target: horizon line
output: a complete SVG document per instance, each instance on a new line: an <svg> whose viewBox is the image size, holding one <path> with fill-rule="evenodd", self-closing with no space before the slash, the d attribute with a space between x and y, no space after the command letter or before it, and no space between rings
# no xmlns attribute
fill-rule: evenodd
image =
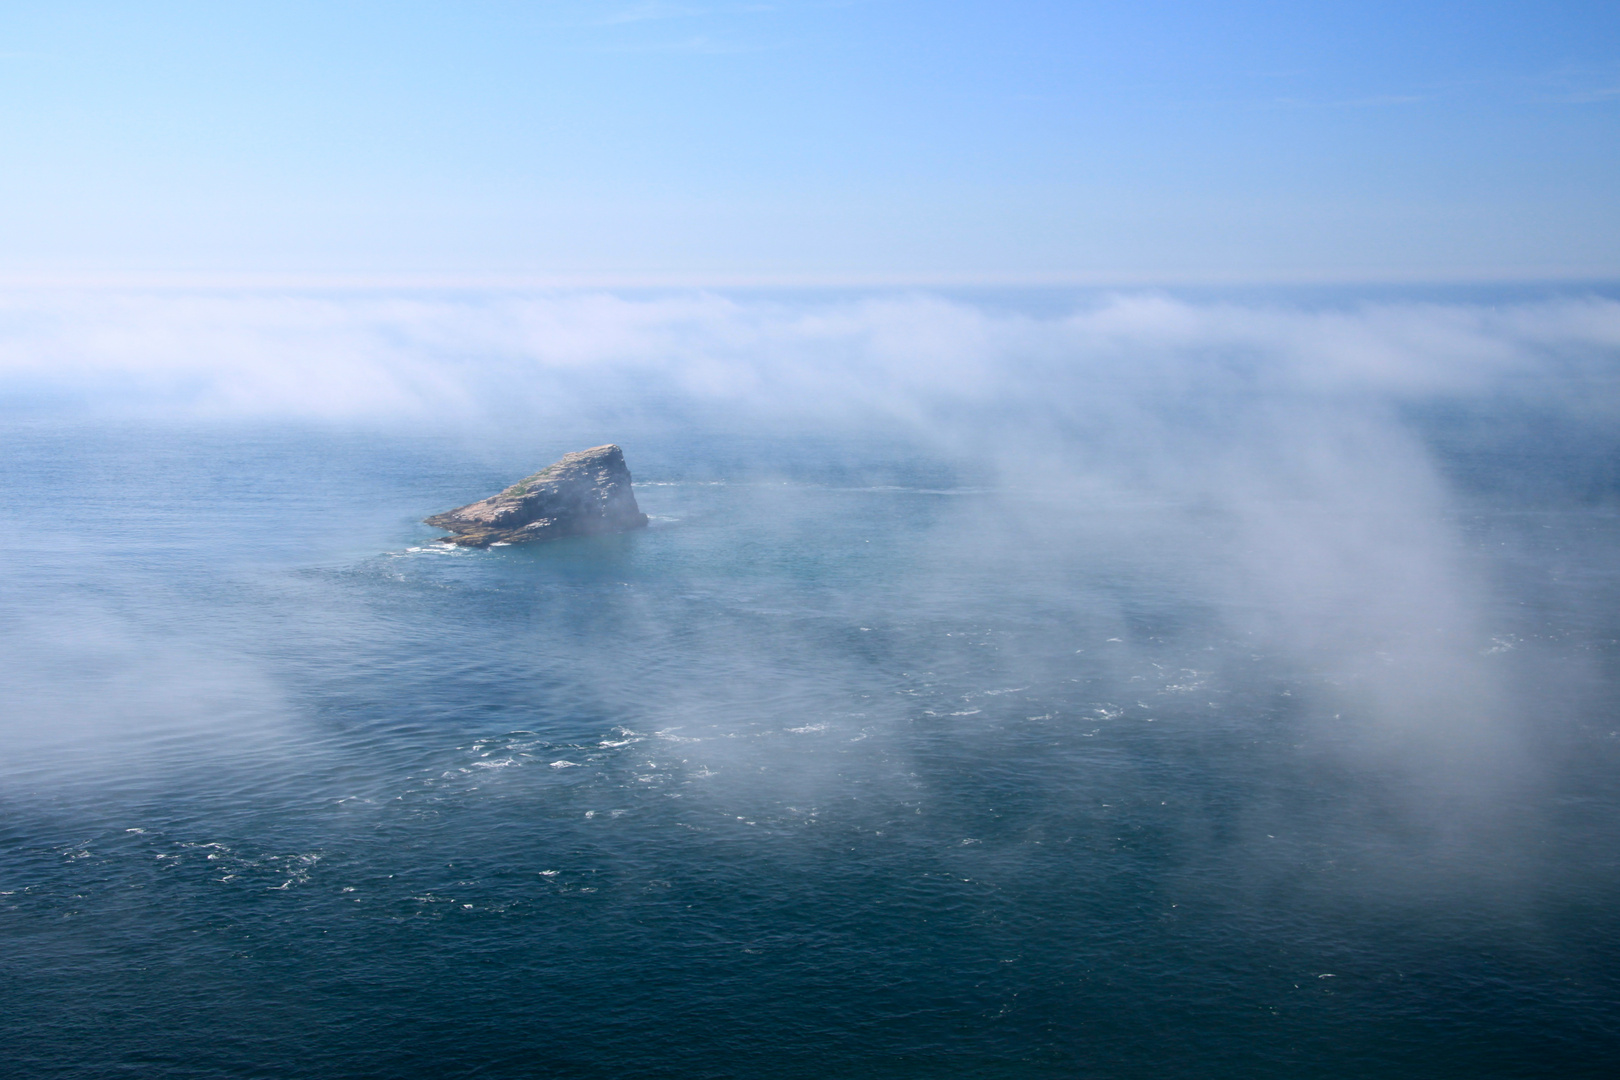
<svg viewBox="0 0 1620 1080"><path fill-rule="evenodd" d="M1596 286L1620 284L1620 270L1524 268L1415 272L1262 274L1152 273L841 274L596 272L556 273L433 271L386 272L366 271L53 271L0 273L0 288L8 291L47 290L400 290L580 291L585 290L795 290L877 289L890 290L1043 288L1112 289L1363 287L1454 287L1504 285L1541 285Z"/></svg>

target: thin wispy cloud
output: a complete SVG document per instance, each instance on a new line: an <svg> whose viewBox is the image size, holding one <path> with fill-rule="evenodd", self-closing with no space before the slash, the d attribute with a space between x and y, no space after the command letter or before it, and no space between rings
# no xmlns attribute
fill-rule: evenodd
<svg viewBox="0 0 1620 1080"><path fill-rule="evenodd" d="M763 13L776 10L778 5L762 4L742 4L695 6L652 2L635 5L612 13L601 20L602 25L617 25L641 22L704 17Z"/></svg>
<svg viewBox="0 0 1620 1080"><path fill-rule="evenodd" d="M595 52L619 54L630 53L659 53L736 54L761 51L769 47L761 44L722 40L702 34L677 39L603 44L594 49Z"/></svg>
<svg viewBox="0 0 1620 1080"><path fill-rule="evenodd" d="M1519 81L1519 92L1528 94L1530 100L1542 104L1584 105L1605 103L1620 98L1620 71L1609 65L1586 65L1566 64Z"/></svg>
<svg viewBox="0 0 1620 1080"><path fill-rule="evenodd" d="M616 26L640 23L700 18L754 15L782 10L782 5L758 3L702 5L676 4L657 2L637 4L614 11L595 21L597 25Z"/></svg>
<svg viewBox="0 0 1620 1080"><path fill-rule="evenodd" d="M1289 109L1373 109L1408 106L1438 100L1442 95L1438 93L1393 93L1344 98L1317 98L1282 96L1271 99L1270 104L1275 107Z"/></svg>
<svg viewBox="0 0 1620 1080"><path fill-rule="evenodd" d="M1573 92L1557 99L1567 104L1589 104L1606 102L1620 99L1620 85L1614 85Z"/></svg>
<svg viewBox="0 0 1620 1080"><path fill-rule="evenodd" d="M713 7L699 7L658 3L644 3L608 14L599 20L600 25L620 25L650 21L699 17L716 13Z"/></svg>

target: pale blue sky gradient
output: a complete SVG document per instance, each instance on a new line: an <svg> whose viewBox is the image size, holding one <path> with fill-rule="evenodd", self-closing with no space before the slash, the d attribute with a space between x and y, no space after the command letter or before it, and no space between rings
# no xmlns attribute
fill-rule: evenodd
<svg viewBox="0 0 1620 1080"><path fill-rule="evenodd" d="M54 3L0 5L0 276L10 281L165 275L655 283L1101 283L1514 280L1620 277L1620 3L923 2L872 0L711 3L562 2Z"/></svg>

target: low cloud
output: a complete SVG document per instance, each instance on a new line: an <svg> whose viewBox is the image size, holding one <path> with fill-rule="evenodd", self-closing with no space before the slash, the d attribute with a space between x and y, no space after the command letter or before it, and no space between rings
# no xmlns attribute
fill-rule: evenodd
<svg viewBox="0 0 1620 1080"><path fill-rule="evenodd" d="M1245 641L1314 697L1307 712L1343 725L1328 735L1378 768L1423 772L1422 790L1451 801L1525 780L1534 770L1526 700L1535 694L1533 646L1514 637L1501 592L1459 525L1474 488L1494 482L1493 463L1537 446L1522 433L1541 423L1564 432L1611 432L1620 402L1613 376L1620 349L1620 302L1590 296L1505 305L1380 303L1319 307L1188 301L1150 292L1092 296L1048 315L918 293L835 299L750 298L709 293L394 294L15 292L0 298L0 388L18 414L106 417L147 422L312 422L480 433L587 428L619 440L677 427L788 436L881 433L924 448L1000 494L943 523L905 590L931 596L929 575L976 565L1035 608L1089 571L1085 560L1110 559L1141 579L1173 582L1181 601L1215 615L1226 648ZM1154 657L1122 639L1116 675L1149 671ZM1532 482L1543 486L1569 472L1538 466ZM1008 686L1042 672L1008 669Z"/></svg>
<svg viewBox="0 0 1620 1080"><path fill-rule="evenodd" d="M0 386L10 399L128 415L204 418L444 421L570 410L608 393L667 406L717 405L816 422L874 417L930 425L961 408L1012 407L1061 420L1138 403L1149 411L1219 402L1390 402L1511 392L1539 397L1562 395L1565 408L1610 407L1591 398L1586 385L1620 350L1620 302L1581 298L1514 305L1368 304L1327 310L1183 301L1156 294L1114 294L1079 302L1070 313L1041 317L919 294L820 302L750 300L705 293L636 297L602 293L464 296L61 292L16 292L0 296Z"/></svg>

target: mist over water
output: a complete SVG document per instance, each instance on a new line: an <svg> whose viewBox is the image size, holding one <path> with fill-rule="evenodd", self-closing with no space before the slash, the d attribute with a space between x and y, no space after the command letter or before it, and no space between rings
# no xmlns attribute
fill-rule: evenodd
<svg viewBox="0 0 1620 1080"><path fill-rule="evenodd" d="M0 1011L8 1054L27 1075L446 1076L1600 1075L1620 1047L1619 919L1620 303L1595 293L1475 301L1002 297L38 292L0 297L0 518L12 540L1 581L0 914L11 994ZM638 534L477 551L439 548L420 518L495 491L572 449L620 442L652 527Z"/></svg>

